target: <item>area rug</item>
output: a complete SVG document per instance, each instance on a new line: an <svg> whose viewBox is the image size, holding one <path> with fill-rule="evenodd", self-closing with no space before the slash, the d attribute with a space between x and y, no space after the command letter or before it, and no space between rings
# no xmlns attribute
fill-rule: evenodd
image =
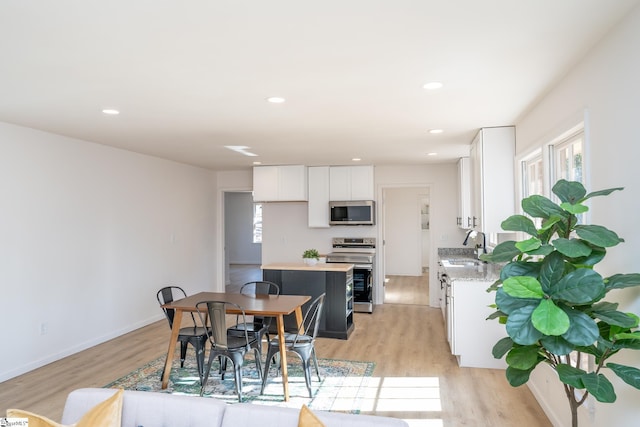
<svg viewBox="0 0 640 427"><path fill-rule="evenodd" d="M289 393L290 397L289 402L284 402L283 393L282 378L275 364L271 365L268 382L264 394L260 395L261 382L253 359L248 355L243 368L243 401L258 404L273 405L300 408L303 403L312 409L351 413L359 413L368 390L375 364L371 362L365 362L329 359L318 359L321 379L320 383L312 366L312 389L313 397L309 398L301 364L298 358L293 355L288 358ZM165 359L163 356L137 369L125 376L105 386L105 388L122 388L129 390L149 391L196 396L200 394L200 383L194 358L188 355L184 367L180 367L179 359L175 358L172 367L168 389L161 390L161 375ZM215 361L211 369L211 373L205 389L204 396L220 399L232 404L239 402L235 389L234 375L230 362L224 380L220 377L218 361Z"/></svg>

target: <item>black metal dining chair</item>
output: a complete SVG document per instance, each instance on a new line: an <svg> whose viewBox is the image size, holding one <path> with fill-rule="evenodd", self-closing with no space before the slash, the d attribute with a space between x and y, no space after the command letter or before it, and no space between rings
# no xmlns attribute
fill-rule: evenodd
<svg viewBox="0 0 640 427"><path fill-rule="evenodd" d="M192 324L181 328L179 332L178 339L180 343L180 367L184 366L188 344L190 344L195 348L198 373L202 385L204 368L204 356L205 346L207 339L207 332L205 328L196 326L195 316L191 313ZM173 328L173 323L175 310L162 307L164 305L172 302L177 299L185 298L187 296L185 291L180 286L167 286L160 289L157 293L157 299L160 306L163 311L171 329ZM161 374L161 379L164 374L164 368Z"/></svg>
<svg viewBox="0 0 640 427"><path fill-rule="evenodd" d="M314 300L309 306L304 316L303 321L296 332L290 333L285 333L285 345L286 351L295 353L301 360L305 377L306 386L309 393L309 397L313 397L311 386L311 375L310 364L312 359L316 372L319 381L321 381L314 344L318 333L326 293L323 293ZM279 337L275 336L269 341L264 373L262 376L261 394L263 394L267 382L270 365L275 356L280 353Z"/></svg>
<svg viewBox="0 0 640 427"><path fill-rule="evenodd" d="M270 338L269 331L273 317L252 316L248 316L248 322L241 322L237 315L235 325L231 326L228 330L230 334L237 336L242 336L245 330L251 335L255 335L260 344L265 336L268 343ZM252 281L244 284L240 290L241 294L254 296L261 295L280 295L280 289L277 284L269 281ZM260 358L262 355L262 345L259 346Z"/></svg>
<svg viewBox="0 0 640 427"><path fill-rule="evenodd" d="M239 305L228 302L211 300L198 302L196 307L201 326L207 325L207 318L210 326L207 330L208 338L210 344L209 357L204 370L204 377L201 385L200 396L204 394L205 387L209 377L212 363L215 358L222 358L233 363L236 388L239 401L242 402L242 369L245 355L252 349L254 349L256 368L260 378L262 374L259 348L260 344L255 334L250 334L245 330L241 337L228 333L228 328L226 322L226 314L227 308L232 308L239 312L242 323L246 323L246 316L244 310ZM224 368L222 370L220 379L224 380Z"/></svg>

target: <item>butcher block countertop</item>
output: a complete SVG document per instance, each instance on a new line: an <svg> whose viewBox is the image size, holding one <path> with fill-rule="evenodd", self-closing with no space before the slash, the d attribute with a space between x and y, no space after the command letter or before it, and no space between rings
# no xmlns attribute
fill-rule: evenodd
<svg viewBox="0 0 640 427"><path fill-rule="evenodd" d="M343 272L347 272L352 269L353 269L354 265L345 263L318 263L312 266L305 264L302 262L297 263L273 263L260 266L262 270L287 270L310 271L320 271Z"/></svg>

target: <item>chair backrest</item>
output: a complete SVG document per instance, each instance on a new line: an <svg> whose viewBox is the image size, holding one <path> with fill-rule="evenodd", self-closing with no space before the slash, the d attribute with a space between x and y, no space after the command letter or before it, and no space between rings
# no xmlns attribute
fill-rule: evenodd
<svg viewBox="0 0 640 427"><path fill-rule="evenodd" d="M196 303L196 307L201 326L205 328L209 339L212 345L217 349L228 349L226 311L229 306L241 312L237 315L246 323L246 316L244 310L237 304L229 302L209 300ZM244 333L247 349L249 346L249 340L247 331L245 329ZM209 324L206 323L208 318Z"/></svg>
<svg viewBox="0 0 640 427"><path fill-rule="evenodd" d="M304 316L303 321L293 342L296 343L300 337L312 337L312 343L317 336L320 324L326 293L323 293L311 302ZM300 333L304 328L304 334Z"/></svg>
<svg viewBox="0 0 640 427"><path fill-rule="evenodd" d="M174 292L178 299L184 298L187 296L185 291L181 287L177 286L167 286L160 289L157 293L157 298L158 302L162 309L169 323L170 328L173 327L173 321L175 313L175 310L162 307L165 303L166 304L173 302L176 298L174 298Z"/></svg>
<svg viewBox="0 0 640 427"><path fill-rule="evenodd" d="M275 283L268 281L254 281L252 282L248 282L243 285L240 290L240 294L251 295L279 295L280 291L279 286Z"/></svg>
<svg viewBox="0 0 640 427"><path fill-rule="evenodd" d="M269 281L253 281L243 284L240 290L240 293L246 295L280 295L280 289L277 284ZM256 323L270 326L272 318L271 317L257 316L253 316L253 321ZM237 323L241 323L239 317L237 319Z"/></svg>

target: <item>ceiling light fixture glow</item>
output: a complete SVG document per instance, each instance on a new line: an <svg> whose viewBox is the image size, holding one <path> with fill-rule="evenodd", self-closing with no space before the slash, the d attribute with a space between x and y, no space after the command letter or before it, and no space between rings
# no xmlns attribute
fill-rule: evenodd
<svg viewBox="0 0 640 427"><path fill-rule="evenodd" d="M443 133L443 130L441 129L433 129L429 130L429 133L434 134L439 134Z"/></svg>
<svg viewBox="0 0 640 427"><path fill-rule="evenodd" d="M244 155L254 157L258 156L258 155L247 151L245 151L251 147L245 146L226 146L224 147L228 149Z"/></svg>
<svg viewBox="0 0 640 427"><path fill-rule="evenodd" d="M432 82L431 82L424 84L423 88L429 90L435 90L439 89L443 87L443 83L442 82L434 81Z"/></svg>
<svg viewBox="0 0 640 427"><path fill-rule="evenodd" d="M427 156L435 156L439 153L434 152L431 152L427 153Z"/></svg>
<svg viewBox="0 0 640 427"><path fill-rule="evenodd" d="M107 115L117 115L121 113L117 110L113 109L103 109L102 112L103 113Z"/></svg>
<svg viewBox="0 0 640 427"><path fill-rule="evenodd" d="M267 98L267 101L271 103L283 103L285 102L285 98L279 97L271 97Z"/></svg>
<svg viewBox="0 0 640 427"><path fill-rule="evenodd" d="M355 162L357 162L361 161L361 158L352 158L351 160Z"/></svg>

